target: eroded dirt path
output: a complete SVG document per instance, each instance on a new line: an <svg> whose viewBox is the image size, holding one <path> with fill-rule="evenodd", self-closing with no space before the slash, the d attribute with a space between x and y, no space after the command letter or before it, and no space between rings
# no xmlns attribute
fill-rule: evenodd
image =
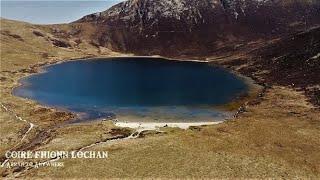
<svg viewBox="0 0 320 180"><path fill-rule="evenodd" d="M0 103L0 105L5 111L14 116L17 120L25 122L25 123L29 124L29 129L24 133L22 139L21 137L20 143L24 141L24 140L27 136L28 134L36 125L26 120L19 116L11 110L8 108L2 103Z"/></svg>
<svg viewBox="0 0 320 180"><path fill-rule="evenodd" d="M13 149L20 145L25 139L31 131L36 125L26 120L19 116L7 107L2 103L0 103L1 108L2 108L7 112L15 117L15 119L20 120L18 121L22 121L30 125L29 126L29 127L27 131L25 132L20 140L20 142L12 147L12 149ZM9 160L10 160L10 158L6 158L1 164L0 166L3 167L4 167Z"/></svg>

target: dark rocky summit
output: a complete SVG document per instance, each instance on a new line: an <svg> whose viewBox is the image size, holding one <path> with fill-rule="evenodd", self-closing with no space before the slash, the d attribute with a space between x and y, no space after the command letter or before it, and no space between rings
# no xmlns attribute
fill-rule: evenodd
<svg viewBox="0 0 320 180"><path fill-rule="evenodd" d="M320 1L316 0L128 0L112 7L104 12L88 15L77 21L88 23L95 27L95 31L93 34L94 41L99 45L122 51L133 52L141 54L163 54L167 55L188 54L209 54L216 49L218 49L226 43L235 44L257 39L273 37L298 31L305 30L316 24L320 24Z"/></svg>

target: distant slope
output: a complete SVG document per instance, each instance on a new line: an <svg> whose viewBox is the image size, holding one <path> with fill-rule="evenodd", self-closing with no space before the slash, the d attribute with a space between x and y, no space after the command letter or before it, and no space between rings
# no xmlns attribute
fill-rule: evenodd
<svg viewBox="0 0 320 180"><path fill-rule="evenodd" d="M240 72L253 77L258 81L272 85L278 85L289 86L296 89L304 91L309 97L314 104L320 105L320 31L320 27L316 27L303 32L296 33L292 35L283 37L279 39L269 42L265 42L266 45L254 50L239 58L235 58L221 63L222 64L231 67L237 68Z"/></svg>
<svg viewBox="0 0 320 180"><path fill-rule="evenodd" d="M1 64L0 71L13 71L28 67L33 64L50 60L57 60L66 59L96 55L101 53L99 49L87 42L85 38L80 39L76 37L72 37L71 34L74 33L74 27L68 24L62 25L35 25L28 23L10 20L1 18L0 21L1 24L0 29L1 53Z"/></svg>
<svg viewBox="0 0 320 180"><path fill-rule="evenodd" d="M101 13L97 13L86 16L74 23L87 23L94 27L95 31L92 35L92 39L100 46L107 47L122 51L135 52L141 54L161 54L165 55L190 54L209 54L215 49L221 48L224 43L234 44L263 38L267 38L295 32L299 30L304 30L316 24L320 24L320 1L314 0L129 0L118 4Z"/></svg>

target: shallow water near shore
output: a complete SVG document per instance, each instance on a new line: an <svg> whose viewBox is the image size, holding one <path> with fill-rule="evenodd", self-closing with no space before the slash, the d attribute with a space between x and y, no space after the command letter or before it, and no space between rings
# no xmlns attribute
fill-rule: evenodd
<svg viewBox="0 0 320 180"><path fill-rule="evenodd" d="M176 61L159 58L135 57L113 58L71 61L49 66L45 68L45 72L29 76L21 80L22 86L15 89L13 93L18 96L35 100L46 106L66 109L79 114L78 122L104 118L117 119L124 122L210 122L219 121L232 117L232 113L214 107L223 105L232 101L237 97L246 93L248 88L245 82L235 75L221 68L215 67L205 63L182 61Z"/></svg>

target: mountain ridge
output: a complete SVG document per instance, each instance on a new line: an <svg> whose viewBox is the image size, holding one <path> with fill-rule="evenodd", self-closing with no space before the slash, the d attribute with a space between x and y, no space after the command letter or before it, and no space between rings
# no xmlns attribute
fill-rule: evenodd
<svg viewBox="0 0 320 180"><path fill-rule="evenodd" d="M293 33L320 24L320 16L316 16L320 11L320 2L295 0L286 1L276 0L156 0L129 0L120 3L103 12L87 15L74 23L87 23L92 25L96 29L92 37L98 45L121 51L143 54L174 54L178 51L189 53L203 54L208 53L219 46L222 42L235 43L245 42L256 39L274 37L280 35Z"/></svg>

